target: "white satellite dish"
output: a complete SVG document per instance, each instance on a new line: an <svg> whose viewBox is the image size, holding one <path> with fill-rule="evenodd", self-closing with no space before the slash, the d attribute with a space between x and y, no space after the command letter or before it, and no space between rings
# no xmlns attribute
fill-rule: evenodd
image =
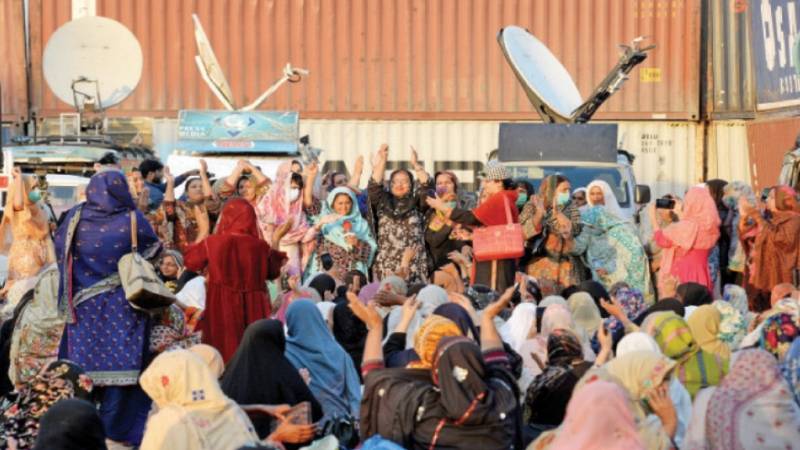
<svg viewBox="0 0 800 450"><path fill-rule="evenodd" d="M142 51L138 41L131 31L119 22L108 18L95 16L85 17L68 22L57 29L48 42L43 55L43 72L48 86L61 101L75 106L79 111L91 104L94 109L101 111L121 102L133 92L141 77L143 62Z"/></svg>
<svg viewBox="0 0 800 450"><path fill-rule="evenodd" d="M545 45L525 29L517 26L510 26L500 30L497 39L506 58L532 104L545 122L554 123L580 123L587 122L603 102L619 89L630 71L645 59L649 50L656 46L640 49L639 44L644 38L638 37L628 46L622 46L623 51L619 61L587 100L583 100L573 79L567 70Z"/></svg>

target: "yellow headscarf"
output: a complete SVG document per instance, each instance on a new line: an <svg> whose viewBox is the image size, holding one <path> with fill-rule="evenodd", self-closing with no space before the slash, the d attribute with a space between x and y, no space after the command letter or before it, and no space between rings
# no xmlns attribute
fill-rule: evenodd
<svg viewBox="0 0 800 450"><path fill-rule="evenodd" d="M721 319L721 315L718 309L712 305L702 305L695 310L689 317L687 321L690 330L695 340L703 350L722 357L729 360L731 354L729 346L718 338Z"/></svg>
<svg viewBox="0 0 800 450"><path fill-rule="evenodd" d="M462 336L460 328L452 321L442 316L434 315L428 317L422 324L415 335L414 342L414 349L419 357L419 361L415 361L408 364L407 368L430 369L432 366L437 346L440 340L445 337L456 336Z"/></svg>

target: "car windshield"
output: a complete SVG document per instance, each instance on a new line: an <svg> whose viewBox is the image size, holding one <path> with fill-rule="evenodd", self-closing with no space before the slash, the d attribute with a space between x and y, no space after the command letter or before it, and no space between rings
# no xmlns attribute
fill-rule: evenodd
<svg viewBox="0 0 800 450"><path fill-rule="evenodd" d="M50 185L48 188L48 200L53 209L53 213L57 219L60 215L60 214L68 210L73 206L78 203L78 188L75 186L56 186Z"/></svg>
<svg viewBox="0 0 800 450"><path fill-rule="evenodd" d="M525 179L532 183L538 193L540 183L543 178L550 175L559 174L565 177L569 180L572 190L580 187L584 187L594 180L601 180L607 182L612 189L621 207L627 207L631 204L628 194L628 183L619 167L591 167L569 166L519 166L509 165L514 180Z"/></svg>

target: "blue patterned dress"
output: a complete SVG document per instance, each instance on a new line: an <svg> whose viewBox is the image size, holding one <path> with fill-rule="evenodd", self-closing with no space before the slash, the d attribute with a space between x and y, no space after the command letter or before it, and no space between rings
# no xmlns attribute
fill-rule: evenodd
<svg viewBox="0 0 800 450"><path fill-rule="evenodd" d="M117 264L120 258L131 251L130 215L132 211L137 215L138 252L148 258L159 249L158 239L143 214L137 210L128 189L125 177L121 172L109 170L93 176L86 190L87 201L69 211L67 216L58 230L55 241L61 280L59 292L59 307L68 317L59 356L81 365L97 386L120 386L135 385L143 366L147 347L148 315L134 310L127 302L117 274ZM75 216L80 209L79 218Z"/></svg>

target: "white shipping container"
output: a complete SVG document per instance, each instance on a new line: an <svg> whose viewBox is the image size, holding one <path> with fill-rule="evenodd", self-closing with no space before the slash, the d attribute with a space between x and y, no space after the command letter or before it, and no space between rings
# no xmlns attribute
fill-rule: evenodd
<svg viewBox="0 0 800 450"><path fill-rule="evenodd" d="M710 123L707 130L707 179L719 178L729 181L744 181L751 184L751 163L748 149L747 122L742 120L731 120L727 121L715 121Z"/></svg>
<svg viewBox="0 0 800 450"><path fill-rule="evenodd" d="M490 152L497 148L500 121L368 121L346 120L300 120L300 135L309 134L313 145L323 149L322 159L325 163L325 170L350 168L358 155L365 155L366 161L362 184L366 183L370 170L370 158L383 142L390 145L390 168L405 164L411 156L410 145L416 148L424 165L429 172L446 169L455 171L463 183L472 184L476 173L481 170ZM650 185L653 198L669 193L683 193L688 187L701 181L703 164L703 131L701 125L693 122L643 121L617 121L620 147L635 155L634 170L638 183Z"/></svg>

